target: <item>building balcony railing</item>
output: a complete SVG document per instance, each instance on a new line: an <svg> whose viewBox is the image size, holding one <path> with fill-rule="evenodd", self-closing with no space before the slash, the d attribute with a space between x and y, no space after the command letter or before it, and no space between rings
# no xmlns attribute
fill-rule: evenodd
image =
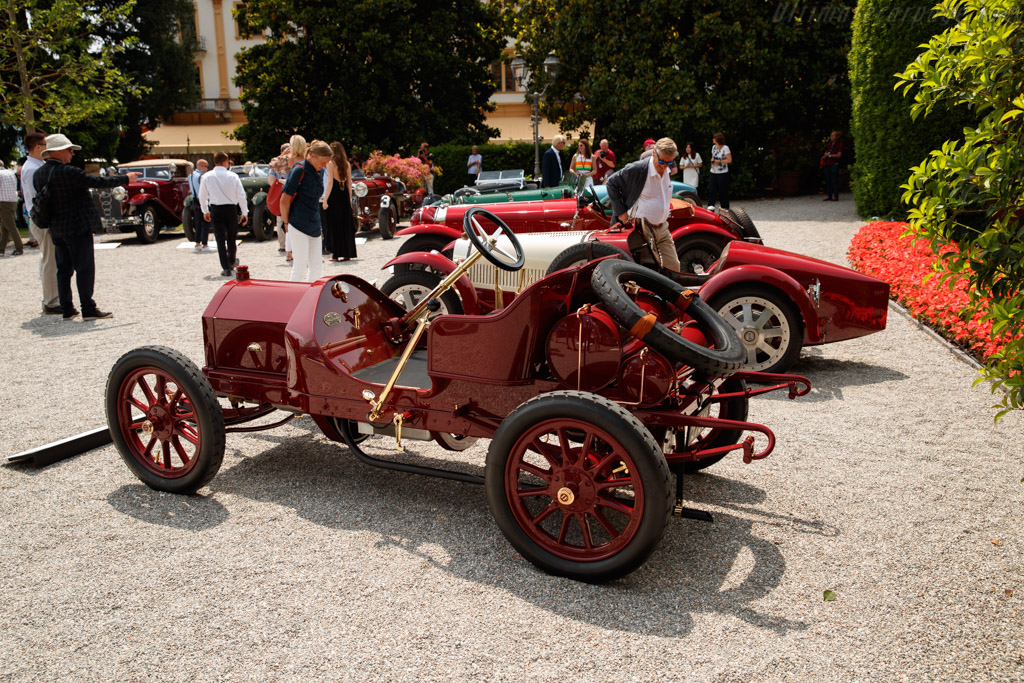
<svg viewBox="0 0 1024 683"><path fill-rule="evenodd" d="M230 106L230 99L226 98L204 98L199 100L196 104L184 111L184 113L194 113L213 112L217 114L219 118L230 119L231 115Z"/></svg>

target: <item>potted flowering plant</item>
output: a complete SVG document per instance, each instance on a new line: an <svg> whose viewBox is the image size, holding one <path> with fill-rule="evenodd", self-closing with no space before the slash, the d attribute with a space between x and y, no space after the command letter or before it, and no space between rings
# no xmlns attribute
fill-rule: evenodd
<svg viewBox="0 0 1024 683"><path fill-rule="evenodd" d="M430 172L427 166L416 157L401 157L397 154L386 156L379 150L374 150L364 164L364 172L368 174L377 174L386 175L401 180L407 187L411 191L423 186Z"/></svg>

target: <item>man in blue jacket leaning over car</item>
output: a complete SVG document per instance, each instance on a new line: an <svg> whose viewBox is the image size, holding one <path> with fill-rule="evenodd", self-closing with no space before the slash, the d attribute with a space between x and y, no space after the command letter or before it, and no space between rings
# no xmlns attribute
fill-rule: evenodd
<svg viewBox="0 0 1024 683"><path fill-rule="evenodd" d="M676 164L678 149L673 140L666 137L655 142L653 154L646 158L630 163L606 179L606 186L613 210L613 214L621 223L633 219L643 231L645 237L655 243L657 257L661 266L676 271L680 270L680 264L671 233L668 228L668 219L672 197L671 170Z"/></svg>

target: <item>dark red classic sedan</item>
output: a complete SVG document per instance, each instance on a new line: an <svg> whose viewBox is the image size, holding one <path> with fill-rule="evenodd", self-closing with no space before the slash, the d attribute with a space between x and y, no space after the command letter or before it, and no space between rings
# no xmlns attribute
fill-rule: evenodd
<svg viewBox="0 0 1024 683"><path fill-rule="evenodd" d="M154 243L162 227L174 227L181 224L185 201L190 195L188 180L193 168L192 162L180 159L152 159L118 165L116 172L123 175L133 171L141 174L138 179L121 189L92 189L91 193L99 209L104 230L109 233L134 231L141 242Z"/></svg>

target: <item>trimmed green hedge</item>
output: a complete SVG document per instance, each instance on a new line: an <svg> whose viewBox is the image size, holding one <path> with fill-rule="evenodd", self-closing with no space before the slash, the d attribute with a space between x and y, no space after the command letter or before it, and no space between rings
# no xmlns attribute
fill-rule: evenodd
<svg viewBox="0 0 1024 683"><path fill-rule="evenodd" d="M937 112L915 122L910 117L911 99L894 90L896 73L903 71L920 53L920 45L945 28L947 24L933 18L930 4L915 0L859 0L855 11L852 44L849 54L852 103L852 131L857 151L857 161L853 168L854 196L858 211L865 216L906 217L906 208L901 202L901 185L909 179L911 167L918 164L946 140L960 137L965 120L963 116Z"/></svg>

